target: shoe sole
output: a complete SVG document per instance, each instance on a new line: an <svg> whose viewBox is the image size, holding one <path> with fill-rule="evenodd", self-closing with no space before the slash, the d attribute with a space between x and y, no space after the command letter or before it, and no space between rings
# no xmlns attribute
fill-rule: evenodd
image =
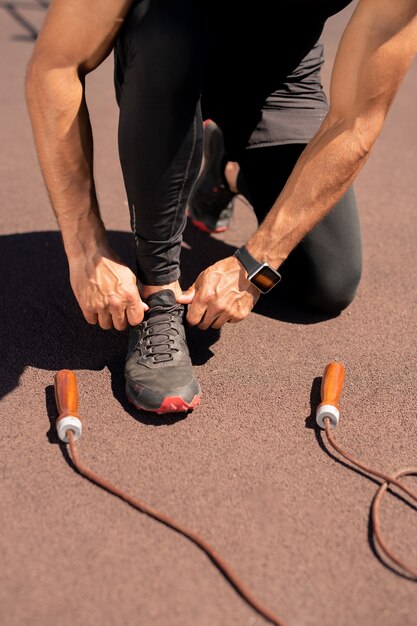
<svg viewBox="0 0 417 626"><path fill-rule="evenodd" d="M228 230L228 226L222 226L213 228L215 229L210 229L204 222L191 218L191 223L198 229L203 232L211 234L212 233L219 233Z"/></svg>
<svg viewBox="0 0 417 626"><path fill-rule="evenodd" d="M199 405L201 401L201 394L199 390L188 403L182 396L167 396L164 398L159 406L147 406L140 398L134 397L134 393L130 389L128 385L126 385L126 396L128 400L133 406L141 411L146 411L160 415L164 413L184 413L185 411L189 411Z"/></svg>
<svg viewBox="0 0 417 626"><path fill-rule="evenodd" d="M136 409L158 414L159 415L167 413L174 413L185 412L193 409L201 403L201 396L197 395L188 403L182 398L179 396L166 397L158 408L147 408L139 405L127 395L128 400Z"/></svg>

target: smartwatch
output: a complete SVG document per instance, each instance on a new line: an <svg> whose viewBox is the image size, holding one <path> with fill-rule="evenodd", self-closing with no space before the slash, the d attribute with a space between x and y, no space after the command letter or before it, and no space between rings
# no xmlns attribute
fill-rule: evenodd
<svg viewBox="0 0 417 626"><path fill-rule="evenodd" d="M241 246L234 254L235 256L247 272L249 281L256 286L259 291L264 294L269 292L273 287L279 283L282 276L267 263L260 263L249 253L245 246Z"/></svg>

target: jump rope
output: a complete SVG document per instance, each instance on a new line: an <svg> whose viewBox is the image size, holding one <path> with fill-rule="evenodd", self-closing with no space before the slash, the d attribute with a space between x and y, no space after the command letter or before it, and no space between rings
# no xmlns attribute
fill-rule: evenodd
<svg viewBox="0 0 417 626"><path fill-rule="evenodd" d="M71 459L78 472L90 481L123 500L139 511L156 520L187 538L206 554L230 584L248 605L268 622L277 626L285 626L284 622L270 610L262 605L234 572L223 558L203 537L179 523L167 515L158 511L139 499L133 497L94 472L81 462L76 443L82 432L82 422L78 410L78 392L76 374L68 370L60 370L54 378L55 397L59 415L56 422L57 433L61 441L68 444ZM380 479L381 483L373 500L371 511L371 521L373 537L381 552L406 573L410 579L417 580L417 569L409 565L389 547L381 531L380 516L380 508L383 497L391 485L395 485L417 503L417 494L402 483L399 479L411 475L417 475L417 467L402 468L390 475L368 466L343 449L334 439L332 431L339 423L339 403L345 375L345 368L341 363L331 362L326 366L321 387L321 402L317 409L316 420L319 427L324 430L329 445L350 463L372 476Z"/></svg>

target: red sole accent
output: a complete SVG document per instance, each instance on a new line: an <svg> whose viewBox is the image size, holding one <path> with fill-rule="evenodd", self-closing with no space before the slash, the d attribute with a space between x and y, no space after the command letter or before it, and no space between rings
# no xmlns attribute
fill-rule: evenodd
<svg viewBox="0 0 417 626"><path fill-rule="evenodd" d="M218 227L212 230L207 227L204 223L204 222L193 219L191 219L192 224L201 231L207 233L216 233L223 232L227 230L227 226Z"/></svg>
<svg viewBox="0 0 417 626"><path fill-rule="evenodd" d="M147 409L138 405L134 402L128 397L128 400L136 409L153 413L160 414L181 412L185 412L191 409L193 409L201 403L201 397L197 394L188 404L184 399L179 396L166 397L158 409Z"/></svg>

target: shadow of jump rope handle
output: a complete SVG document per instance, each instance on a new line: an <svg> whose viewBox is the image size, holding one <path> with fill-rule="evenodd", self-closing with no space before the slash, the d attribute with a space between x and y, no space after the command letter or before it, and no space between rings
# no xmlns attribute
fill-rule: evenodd
<svg viewBox="0 0 417 626"><path fill-rule="evenodd" d="M335 428L339 422L339 403L343 387L345 375L345 369L342 363L332 362L326 366L322 380L321 391L321 402L316 413L316 421L319 426L324 429L326 425L324 421L327 416L330 420L330 424L331 428Z"/></svg>
<svg viewBox="0 0 417 626"><path fill-rule="evenodd" d="M55 399L59 415L56 422L56 428L59 439L65 443L68 443L67 431L70 430L74 433L74 438L75 442L81 436L82 430L82 424L81 419L78 413L78 391L76 375L73 371L67 370L60 370L55 374L54 381Z"/></svg>

